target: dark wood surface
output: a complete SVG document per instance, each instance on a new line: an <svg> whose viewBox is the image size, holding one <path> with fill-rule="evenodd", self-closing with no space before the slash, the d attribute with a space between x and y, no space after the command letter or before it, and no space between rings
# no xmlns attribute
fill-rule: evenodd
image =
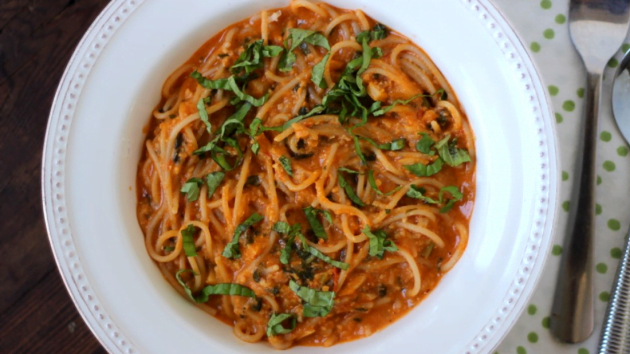
<svg viewBox="0 0 630 354"><path fill-rule="evenodd" d="M108 1L104 0L0 0L0 353L106 353L84 323L74 306L61 280L48 241L42 213L40 179L42 145L50 108L59 80L73 51L83 34Z"/></svg>

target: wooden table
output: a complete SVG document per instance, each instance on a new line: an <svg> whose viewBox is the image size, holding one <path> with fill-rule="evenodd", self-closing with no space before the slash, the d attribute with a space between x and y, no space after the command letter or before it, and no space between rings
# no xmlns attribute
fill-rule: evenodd
<svg viewBox="0 0 630 354"><path fill-rule="evenodd" d="M50 108L59 80L76 45L88 27L106 4L107 0L0 0L0 353L106 353L82 320L68 294L59 275L49 244L43 219L40 180L42 146Z"/></svg>

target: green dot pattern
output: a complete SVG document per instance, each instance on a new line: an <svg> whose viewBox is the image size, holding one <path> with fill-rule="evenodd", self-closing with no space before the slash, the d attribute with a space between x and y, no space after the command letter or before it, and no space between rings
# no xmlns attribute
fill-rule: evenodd
<svg viewBox="0 0 630 354"><path fill-rule="evenodd" d="M611 172L615 170L616 168L616 167L615 163L609 160L607 160L603 163L603 167L606 171Z"/></svg>
<svg viewBox="0 0 630 354"><path fill-rule="evenodd" d="M532 343L537 343L538 341L538 334L535 332L530 332L527 337L529 342Z"/></svg>
<svg viewBox="0 0 630 354"><path fill-rule="evenodd" d="M548 329L550 328L550 318L551 317L547 316L543 318L541 324L543 328Z"/></svg>
<svg viewBox="0 0 630 354"><path fill-rule="evenodd" d="M619 64L619 61L615 58L611 58L608 63L608 67L612 68L616 68Z"/></svg>
<svg viewBox="0 0 630 354"><path fill-rule="evenodd" d="M518 346L516 352L518 354L527 354L527 353L526 349L522 346Z"/></svg>
<svg viewBox="0 0 630 354"><path fill-rule="evenodd" d="M571 100L565 100L562 106L564 110L568 112L572 112L575 108L575 102Z"/></svg>
<svg viewBox="0 0 630 354"><path fill-rule="evenodd" d="M565 201L562 203L562 207L565 212L568 212L570 208L570 203L569 201Z"/></svg>
<svg viewBox="0 0 630 354"><path fill-rule="evenodd" d="M601 176L598 175L596 180L596 184L599 185L603 182L602 181Z"/></svg>
<svg viewBox="0 0 630 354"><path fill-rule="evenodd" d="M619 146L616 151L619 156L624 157L628 155L628 148L625 146Z"/></svg>
<svg viewBox="0 0 630 354"><path fill-rule="evenodd" d="M556 96L559 92L559 88L557 86L552 85L548 86L549 95L553 96Z"/></svg>
<svg viewBox="0 0 630 354"><path fill-rule="evenodd" d="M543 32L543 34L544 38L549 39L553 39L555 36L555 31L553 29L549 28Z"/></svg>
<svg viewBox="0 0 630 354"><path fill-rule="evenodd" d="M612 218L608 220L607 224L610 230L617 231L620 229L620 222L616 219Z"/></svg>
<svg viewBox="0 0 630 354"><path fill-rule="evenodd" d="M622 251L620 248L616 247L610 250L610 256L614 259L621 259L622 255Z"/></svg>
<svg viewBox="0 0 630 354"><path fill-rule="evenodd" d="M600 204L596 204L595 209L596 215L600 215L602 212L602 206Z"/></svg>
<svg viewBox="0 0 630 354"><path fill-rule="evenodd" d="M565 23L566 21L566 16L562 14L558 14L555 18L555 22L560 25Z"/></svg>
<svg viewBox="0 0 630 354"><path fill-rule="evenodd" d="M629 49L630 51L630 43L624 43L621 48L622 52L624 52L624 53L628 51Z"/></svg>
<svg viewBox="0 0 630 354"><path fill-rule="evenodd" d="M544 9L550 9L552 7L552 3L551 0L543 0L540 2L540 6Z"/></svg>
<svg viewBox="0 0 630 354"><path fill-rule="evenodd" d="M577 353L580 354L590 354L589 350L585 348L581 348L579 349L578 349Z"/></svg>
<svg viewBox="0 0 630 354"><path fill-rule="evenodd" d="M568 172L564 171L562 171L562 181L567 181L569 179L569 175Z"/></svg>
<svg viewBox="0 0 630 354"><path fill-rule="evenodd" d="M596 266L596 271L601 274L605 274L607 272L608 268L606 264L604 263L598 263Z"/></svg>
<svg viewBox="0 0 630 354"><path fill-rule="evenodd" d="M556 122L558 123L562 123L563 121L563 116L559 113L555 113Z"/></svg>
<svg viewBox="0 0 630 354"><path fill-rule="evenodd" d="M527 313L530 315L535 315L537 311L537 307L535 305L531 304L532 305L529 305L527 309Z"/></svg>
<svg viewBox="0 0 630 354"><path fill-rule="evenodd" d="M610 295L608 291L604 291L599 294L599 299L603 302L608 302L610 298Z"/></svg>
<svg viewBox="0 0 630 354"><path fill-rule="evenodd" d="M540 51L541 49L541 47L539 43L537 42L533 42L530 44L530 48L532 52L536 53Z"/></svg>
<svg viewBox="0 0 630 354"><path fill-rule="evenodd" d="M579 88L576 92L576 93L579 98L583 98L585 93L585 89L583 88Z"/></svg>
<svg viewBox="0 0 630 354"><path fill-rule="evenodd" d="M600 139L605 142L609 142L612 138L612 136L610 132L606 131L602 131L600 134Z"/></svg>
<svg viewBox="0 0 630 354"><path fill-rule="evenodd" d="M559 244L558 246L557 244L552 247L552 255L557 256L561 254L562 254L563 249Z"/></svg>

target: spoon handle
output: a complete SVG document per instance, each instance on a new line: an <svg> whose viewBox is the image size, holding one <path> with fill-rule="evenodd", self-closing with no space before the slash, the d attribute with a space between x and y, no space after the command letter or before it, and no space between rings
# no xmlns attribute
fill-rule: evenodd
<svg viewBox="0 0 630 354"><path fill-rule="evenodd" d="M607 315L602 333L599 354L621 354L630 353L630 242L627 236L624 252L619 264L612 290L612 295L611 300L608 306Z"/></svg>
<svg viewBox="0 0 630 354"><path fill-rule="evenodd" d="M578 147L578 161L572 195L577 196L573 203L563 251L552 310L551 323L551 331L561 342L576 343L584 341L592 334L594 327L593 294L592 277L593 265L593 241L595 206L595 179L597 132L597 127L602 81L602 74L589 72L585 100L585 114L582 127L580 143Z"/></svg>

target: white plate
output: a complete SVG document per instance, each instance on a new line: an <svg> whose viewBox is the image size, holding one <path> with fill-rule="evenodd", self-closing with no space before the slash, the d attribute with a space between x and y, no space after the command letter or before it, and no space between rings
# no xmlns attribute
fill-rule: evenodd
<svg viewBox="0 0 630 354"><path fill-rule="evenodd" d="M207 350L216 353L254 352L267 353L274 351L267 345L242 343L231 334L231 328L210 317L177 294L163 278L144 250L142 234L136 220L135 175L143 138L142 130L160 97L159 92L164 79L209 38L224 27L266 8L287 6L288 1L114 0L99 16L79 44L62 78L51 112L44 150L42 178L44 206L51 243L63 278L81 314L103 345L112 353L187 353ZM502 15L486 0L404 1L330 0L331 4L346 8L360 8L377 20L410 37L428 53L452 85L470 119L476 138L478 156L476 201L470 229L470 242L462 259L431 294L408 315L371 337L331 347L329 353L489 353L515 322L536 285L549 248L555 216L558 182L556 144L548 97L530 57ZM316 353L320 348L291 348L294 353Z"/></svg>

